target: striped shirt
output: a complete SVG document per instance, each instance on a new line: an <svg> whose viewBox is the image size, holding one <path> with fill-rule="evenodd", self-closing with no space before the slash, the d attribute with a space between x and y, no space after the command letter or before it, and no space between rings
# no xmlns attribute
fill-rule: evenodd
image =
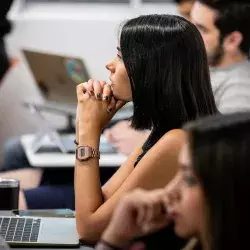
<svg viewBox="0 0 250 250"><path fill-rule="evenodd" d="M212 67L210 70L211 81L214 95L216 104L218 109L221 113L229 113L233 112L240 111L250 110L250 61L244 61L239 63L235 63L233 66L217 69Z"/></svg>

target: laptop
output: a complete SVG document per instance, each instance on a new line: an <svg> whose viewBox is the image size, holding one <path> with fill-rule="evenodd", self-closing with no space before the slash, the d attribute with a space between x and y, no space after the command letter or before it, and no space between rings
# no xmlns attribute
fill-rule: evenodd
<svg viewBox="0 0 250 250"><path fill-rule="evenodd" d="M75 218L63 218L41 217L22 217L0 216L0 234L7 243L12 247L17 247L26 246L35 247L39 246L43 247L47 246L56 247L75 247L79 246L79 238L76 229L76 225Z"/></svg>
<svg viewBox="0 0 250 250"><path fill-rule="evenodd" d="M38 153L52 153L50 152L57 153L68 153L70 154L75 153L76 147L75 143L74 142L75 138L75 134L59 135L58 133L54 133L52 134L48 134L41 140L37 140L37 138L33 141L32 148L33 152ZM115 148L109 143L103 135L101 135L100 139L99 150L101 154L117 154L117 152Z"/></svg>
<svg viewBox="0 0 250 250"><path fill-rule="evenodd" d="M50 111L63 114L74 116L77 102L76 91L76 87L79 83L87 81L90 77L88 72L82 59L80 58L59 55L24 49L22 51L36 83L45 100L45 103L36 103L33 101L27 100L23 101L25 106L33 105L38 109L42 111ZM127 103L114 117L112 120L117 120L129 118L133 115L133 107L132 103Z"/></svg>
<svg viewBox="0 0 250 250"><path fill-rule="evenodd" d="M79 83L87 81L90 78L83 61L81 58L72 57L55 54L41 52L24 49L22 51L32 74L39 89L47 103L51 102L55 105L65 105L70 106L76 108L76 87Z"/></svg>

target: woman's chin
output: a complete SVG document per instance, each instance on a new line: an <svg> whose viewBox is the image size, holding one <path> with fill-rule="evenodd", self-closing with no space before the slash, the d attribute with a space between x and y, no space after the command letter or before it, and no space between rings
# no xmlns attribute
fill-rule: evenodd
<svg viewBox="0 0 250 250"><path fill-rule="evenodd" d="M113 95L116 100L121 100L127 102L129 101L128 98L125 97L121 94L117 93L113 91Z"/></svg>
<svg viewBox="0 0 250 250"><path fill-rule="evenodd" d="M188 239L194 236L193 233L189 232L189 231L182 228L179 228L175 226L174 229L175 233L180 237L184 239Z"/></svg>

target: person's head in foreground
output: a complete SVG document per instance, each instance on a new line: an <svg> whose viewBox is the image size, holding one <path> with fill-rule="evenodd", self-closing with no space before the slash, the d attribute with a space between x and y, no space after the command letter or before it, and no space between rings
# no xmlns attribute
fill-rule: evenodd
<svg viewBox="0 0 250 250"><path fill-rule="evenodd" d="M190 20L190 15L193 4L195 0L175 0L175 1L177 4L177 6L179 14L188 20Z"/></svg>
<svg viewBox="0 0 250 250"><path fill-rule="evenodd" d="M209 64L216 67L225 66L229 66L240 61L247 59L249 55L250 43L250 31L249 27L250 21L250 0L196 0L191 11L191 20L198 28L203 38L206 48L208 56Z"/></svg>
<svg viewBox="0 0 250 250"><path fill-rule="evenodd" d="M160 127L167 131L174 128L180 128L187 121L196 119L216 112L216 108L212 92L205 48L202 38L197 29L193 24L181 17L170 15L145 15L126 21L121 28L117 49L117 56L110 62L106 66L110 73L110 78L113 94L116 99L128 101L133 100L134 106L134 114L132 120L132 126L138 129L148 129Z"/></svg>
<svg viewBox="0 0 250 250"><path fill-rule="evenodd" d="M202 249L211 250L228 250L243 249L248 240L250 217L250 189L249 185L250 171L249 165L250 155L250 113L234 113L236 114L212 116L184 126L187 133L186 142L183 146L179 156L179 170L175 177L165 189L148 192L144 191L137 191L124 198L118 206L109 226L103 235L103 239L117 245L124 246L126 242L126 237L137 236L165 225L173 221L175 233L181 237L186 238L196 237L199 241ZM162 207L166 207L167 213L162 213Z"/></svg>
<svg viewBox="0 0 250 250"><path fill-rule="evenodd" d="M250 194L250 189L248 183L250 175L249 161L250 151L250 113L234 113L236 114L214 116L186 125L187 137L187 142L182 149L179 158L179 171L172 189L169 190L170 194L169 207L174 214L175 230L177 234L183 237L198 236L204 249L214 250L231 249L243 249L248 237L248 231L250 220L250 200L247 198Z"/></svg>

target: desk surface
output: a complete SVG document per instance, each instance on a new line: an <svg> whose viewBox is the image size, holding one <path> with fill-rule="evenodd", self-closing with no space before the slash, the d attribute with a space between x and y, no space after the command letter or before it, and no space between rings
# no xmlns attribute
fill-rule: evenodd
<svg viewBox="0 0 250 250"><path fill-rule="evenodd" d="M42 247L36 248L18 248L14 247L16 248L12 248L10 249L23 250L43 250L41 249L48 250L68 250L66 249L73 250L93 250L94 248L86 246L80 246L80 248L40 248Z"/></svg>
<svg viewBox="0 0 250 250"><path fill-rule="evenodd" d="M60 167L74 167L75 163L75 154L68 154L55 152L51 153L33 153L32 148L32 143L34 139L34 135L24 135L22 136L21 137L21 142L29 162L31 166L36 167L51 168ZM119 154L101 154L99 162L101 168L102 167L118 167L125 161L127 157L125 155L121 154L117 153Z"/></svg>
<svg viewBox="0 0 250 250"><path fill-rule="evenodd" d="M27 248L20 248L14 247L16 248L12 248L10 249L25 250L37 249L40 250L44 249L47 250L67 250L65 249L74 250L93 250L94 248L87 246L80 246L80 248L46 248L48 247L44 248L41 247L37 248L34 247L30 248L31 247ZM14 216L14 214L10 211L0 211L0 216Z"/></svg>

